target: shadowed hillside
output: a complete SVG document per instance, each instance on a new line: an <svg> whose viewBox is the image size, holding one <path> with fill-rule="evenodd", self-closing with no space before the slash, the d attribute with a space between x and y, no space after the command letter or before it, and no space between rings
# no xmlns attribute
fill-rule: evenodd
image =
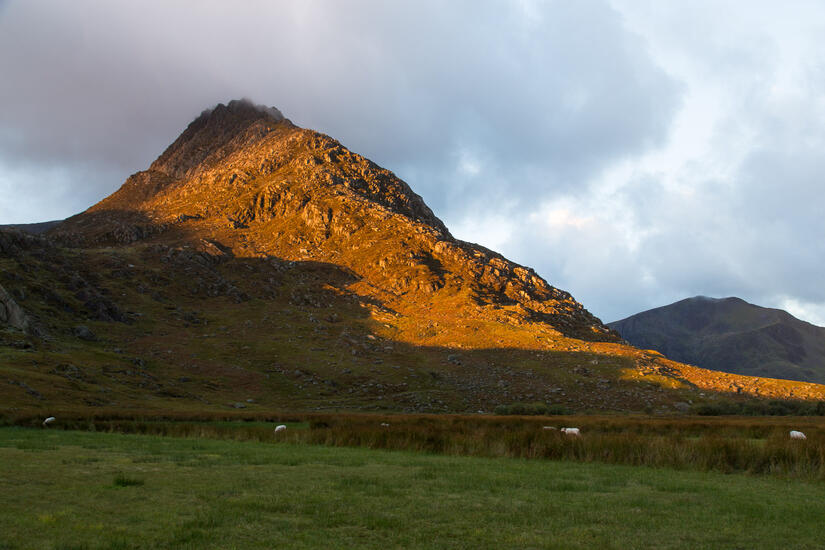
<svg viewBox="0 0 825 550"><path fill-rule="evenodd" d="M46 232L60 224L64 220L55 220L53 221L24 224L14 224L0 225L0 229L15 229L24 231L33 234L40 234Z"/></svg>
<svg viewBox="0 0 825 550"><path fill-rule="evenodd" d="M753 376L780 378L821 383L825 382L825 329L797 319L783 310L765 308L750 304L738 298L717 299L702 297L693 297L667 306L646 311L608 325L634 346L657 350L671 359L697 365L704 368Z"/></svg>

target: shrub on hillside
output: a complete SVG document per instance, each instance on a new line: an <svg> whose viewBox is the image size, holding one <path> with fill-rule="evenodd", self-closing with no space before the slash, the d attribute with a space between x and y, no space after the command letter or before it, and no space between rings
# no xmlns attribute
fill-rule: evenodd
<svg viewBox="0 0 825 550"><path fill-rule="evenodd" d="M568 413L564 406L557 404L549 405L543 402L525 403L516 402L509 405L498 405L494 410L494 414L503 416L510 415L563 415Z"/></svg>
<svg viewBox="0 0 825 550"><path fill-rule="evenodd" d="M805 401L783 400L772 400L768 401L750 401L742 402L720 401L712 403L705 403L694 405L693 412L698 415L707 416L735 415L750 416L825 416L825 401L819 401L814 404Z"/></svg>

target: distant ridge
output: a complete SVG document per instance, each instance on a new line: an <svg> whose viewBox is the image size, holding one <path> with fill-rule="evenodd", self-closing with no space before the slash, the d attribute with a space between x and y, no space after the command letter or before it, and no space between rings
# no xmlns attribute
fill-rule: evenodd
<svg viewBox="0 0 825 550"><path fill-rule="evenodd" d="M39 234L44 233L57 226L65 220L54 220L50 221L24 224L12 224L0 225L0 229L17 229L33 234Z"/></svg>
<svg viewBox="0 0 825 550"><path fill-rule="evenodd" d="M825 383L825 329L800 320L783 310L760 307L735 297L717 299L703 296L696 296L665 306L649 310L608 324L634 346L659 351L670 359L724 372L821 383Z"/></svg>

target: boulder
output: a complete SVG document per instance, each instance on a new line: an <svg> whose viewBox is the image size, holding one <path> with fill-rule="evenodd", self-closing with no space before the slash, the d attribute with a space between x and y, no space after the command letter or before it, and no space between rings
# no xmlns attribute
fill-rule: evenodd
<svg viewBox="0 0 825 550"><path fill-rule="evenodd" d="M23 331L28 331L30 326L29 320L24 311L19 306L8 292L0 285L0 325L9 325Z"/></svg>
<svg viewBox="0 0 825 550"><path fill-rule="evenodd" d="M677 402L673 404L674 408L683 413L687 413L691 410L691 406L689 403L683 402Z"/></svg>
<svg viewBox="0 0 825 550"><path fill-rule="evenodd" d="M96 335L85 325L78 325L73 328L73 333L76 338L87 341L96 341L97 339Z"/></svg>

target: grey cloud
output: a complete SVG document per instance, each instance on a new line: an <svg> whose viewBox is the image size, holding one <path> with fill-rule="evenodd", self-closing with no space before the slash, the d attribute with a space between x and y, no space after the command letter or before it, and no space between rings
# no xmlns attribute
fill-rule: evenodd
<svg viewBox="0 0 825 550"><path fill-rule="evenodd" d="M647 23L647 37L669 52L657 56L682 68L673 74L694 73L689 87L720 97L720 117L715 121L704 157L664 168L665 174L640 164L630 178L620 181L614 195L594 200L594 185L567 192L580 216L595 215L595 226L554 228L558 234L548 243L534 236L549 230L534 223L523 226L506 245L530 257L530 250L545 251L545 257L532 253L532 264L555 283L569 290L604 319L612 320L696 294L722 297L736 295L763 306L780 307L793 303L812 320L825 325L825 286L821 285L825 254L825 223L821 211L825 150L825 133L821 125L824 56L819 33L804 26L821 18L821 5L796 5L779 15L771 3L752 3L743 14L741 4L708 2L672 9L641 9L643 19L656 12ZM733 12L742 23L733 30L714 8ZM639 2L614 2L622 9L639 10ZM622 233L619 217L633 228L631 238ZM603 212L605 201L613 202L620 214ZM791 29L782 29L783 22L796 21Z"/></svg>
<svg viewBox="0 0 825 550"><path fill-rule="evenodd" d="M770 34L772 3L713 2L673 5L612 0L525 2L409 2L305 0L291 3L146 0L135 4L97 1L0 0L0 181L0 223L37 221L80 211L116 189L130 173L144 168L205 108L241 96L276 107L297 124L329 134L404 178L450 227L472 218L503 223L502 252L535 268L553 284L570 291L596 314L608 321L693 294L736 295L767 306L783 296L825 308L821 278L825 237L817 200L825 146L819 103L825 72L821 47L796 56L809 72L793 98L778 102L770 93L788 42ZM726 92L733 100L709 137L728 171L717 179L710 159L698 158L665 174L641 166L624 181L606 184L599 179L618 164L635 162L647 152L668 146L677 113L696 88ZM566 199L586 224L548 226L540 221L541 206ZM681 65L693 68L692 82L684 81ZM817 19L797 6L799 22ZM692 192L680 196L673 182ZM744 23L732 29L732 17Z"/></svg>
<svg viewBox="0 0 825 550"><path fill-rule="evenodd" d="M699 179L686 189L668 189L650 174L631 180L612 194L598 196L592 188L570 195L570 205L578 216L591 219L580 227L563 225L552 227L542 225L540 217L520 225L503 248L514 257L528 262L556 285L565 288L605 320L614 320L693 295L736 296L768 307L781 307L789 297L813 311L819 309L825 314L825 287L821 284L825 251L825 225L821 212L821 173L825 173L822 158L815 150L784 150L779 143L767 150L755 150L748 155L728 180ZM604 212L604 204L613 204L613 211ZM630 236L624 233L625 226L631 227ZM821 323L822 316L813 319Z"/></svg>
<svg viewBox="0 0 825 550"><path fill-rule="evenodd" d="M746 223L751 229L751 240L746 256L742 260L744 264L760 267L751 274L763 289L774 287L777 281L781 281L798 296L812 301L825 302L825 287L822 283L823 263L825 256L825 223L822 210L823 178L825 171L825 160L822 149L807 150L801 148L791 151L783 150L779 143L777 148L770 151L756 151L745 162L742 171L741 215L746 215Z"/></svg>
<svg viewBox="0 0 825 550"><path fill-rule="evenodd" d="M467 205L452 190L455 152L467 148L484 157L490 177L466 182L475 195L500 192L518 200L579 181L621 155L640 151L662 139L677 98L677 86L648 60L642 41L626 32L617 13L599 1L542 3L532 16L511 3L440 2L392 3L363 1L278 4L251 2L231 7L223 3L145 2L138 4L112 4L92 1L60 2L12 2L0 20L0 52L25 49L25 55L0 55L0 71L15 78L0 91L0 101L15 108L0 113L0 125L13 135L0 134L0 156L6 163L65 164L81 160L121 170L119 180L106 183L111 191L130 173L146 166L202 108L243 95L278 107L298 124L322 130L404 177L444 216Z"/></svg>

